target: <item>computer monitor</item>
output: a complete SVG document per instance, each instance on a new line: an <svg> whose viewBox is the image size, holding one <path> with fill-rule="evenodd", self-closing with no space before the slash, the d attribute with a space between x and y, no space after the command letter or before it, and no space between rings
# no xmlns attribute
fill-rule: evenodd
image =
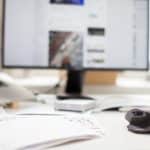
<svg viewBox="0 0 150 150"><path fill-rule="evenodd" d="M68 83L66 89L66 93L74 93L78 94L82 93L83 72L87 70L144 70L148 69L149 29L149 0L4 0L3 7L3 46L2 50L3 52L2 63L4 68L42 68L68 69Z"/></svg>

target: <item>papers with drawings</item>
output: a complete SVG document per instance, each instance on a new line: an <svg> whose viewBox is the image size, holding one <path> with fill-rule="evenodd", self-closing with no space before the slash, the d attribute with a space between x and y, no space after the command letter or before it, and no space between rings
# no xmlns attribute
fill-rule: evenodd
<svg viewBox="0 0 150 150"><path fill-rule="evenodd" d="M6 150L11 149L11 150L15 149L22 150L43 149L55 146L69 142L79 140L94 139L92 138L102 137L104 134L104 132L100 126L99 123L97 123L95 119L88 116L82 115L78 115L50 116L39 116L41 115L31 116L27 115L27 116L16 115L11 118L5 120L1 120L0 123L0 149Z"/></svg>

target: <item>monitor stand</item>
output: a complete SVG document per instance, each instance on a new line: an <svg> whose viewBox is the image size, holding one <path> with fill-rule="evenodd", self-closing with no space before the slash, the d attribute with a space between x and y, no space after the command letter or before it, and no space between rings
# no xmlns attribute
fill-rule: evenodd
<svg viewBox="0 0 150 150"><path fill-rule="evenodd" d="M74 99L81 99L94 100L94 98L86 96L85 97L82 93L84 76L85 72L83 71L73 71L71 70L67 72L67 80L65 89L65 93L61 95L57 95L57 99L61 100Z"/></svg>

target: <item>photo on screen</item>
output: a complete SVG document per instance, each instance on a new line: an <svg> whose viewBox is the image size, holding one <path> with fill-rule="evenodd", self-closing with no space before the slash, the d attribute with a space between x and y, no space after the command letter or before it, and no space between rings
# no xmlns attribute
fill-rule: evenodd
<svg viewBox="0 0 150 150"><path fill-rule="evenodd" d="M78 70L82 69L83 65L83 34L78 32L72 32L54 31L50 31L49 34L49 62L51 63L49 63L51 67L58 68L74 69Z"/></svg>
<svg viewBox="0 0 150 150"><path fill-rule="evenodd" d="M50 3L55 4L65 4L78 5L84 5L84 0L50 0Z"/></svg>

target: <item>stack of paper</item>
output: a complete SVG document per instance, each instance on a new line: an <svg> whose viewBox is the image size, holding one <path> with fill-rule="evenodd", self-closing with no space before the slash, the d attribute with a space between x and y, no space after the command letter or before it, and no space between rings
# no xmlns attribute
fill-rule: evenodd
<svg viewBox="0 0 150 150"><path fill-rule="evenodd" d="M103 131L94 119L90 117L84 116L56 116L52 115L46 116L42 115L42 116L38 115L30 116L22 116L16 115L16 116L5 120L5 119L0 121L0 149L7 149L11 150L16 149L21 150L44 149L69 142L70 142L82 139L90 139L103 136Z"/></svg>

